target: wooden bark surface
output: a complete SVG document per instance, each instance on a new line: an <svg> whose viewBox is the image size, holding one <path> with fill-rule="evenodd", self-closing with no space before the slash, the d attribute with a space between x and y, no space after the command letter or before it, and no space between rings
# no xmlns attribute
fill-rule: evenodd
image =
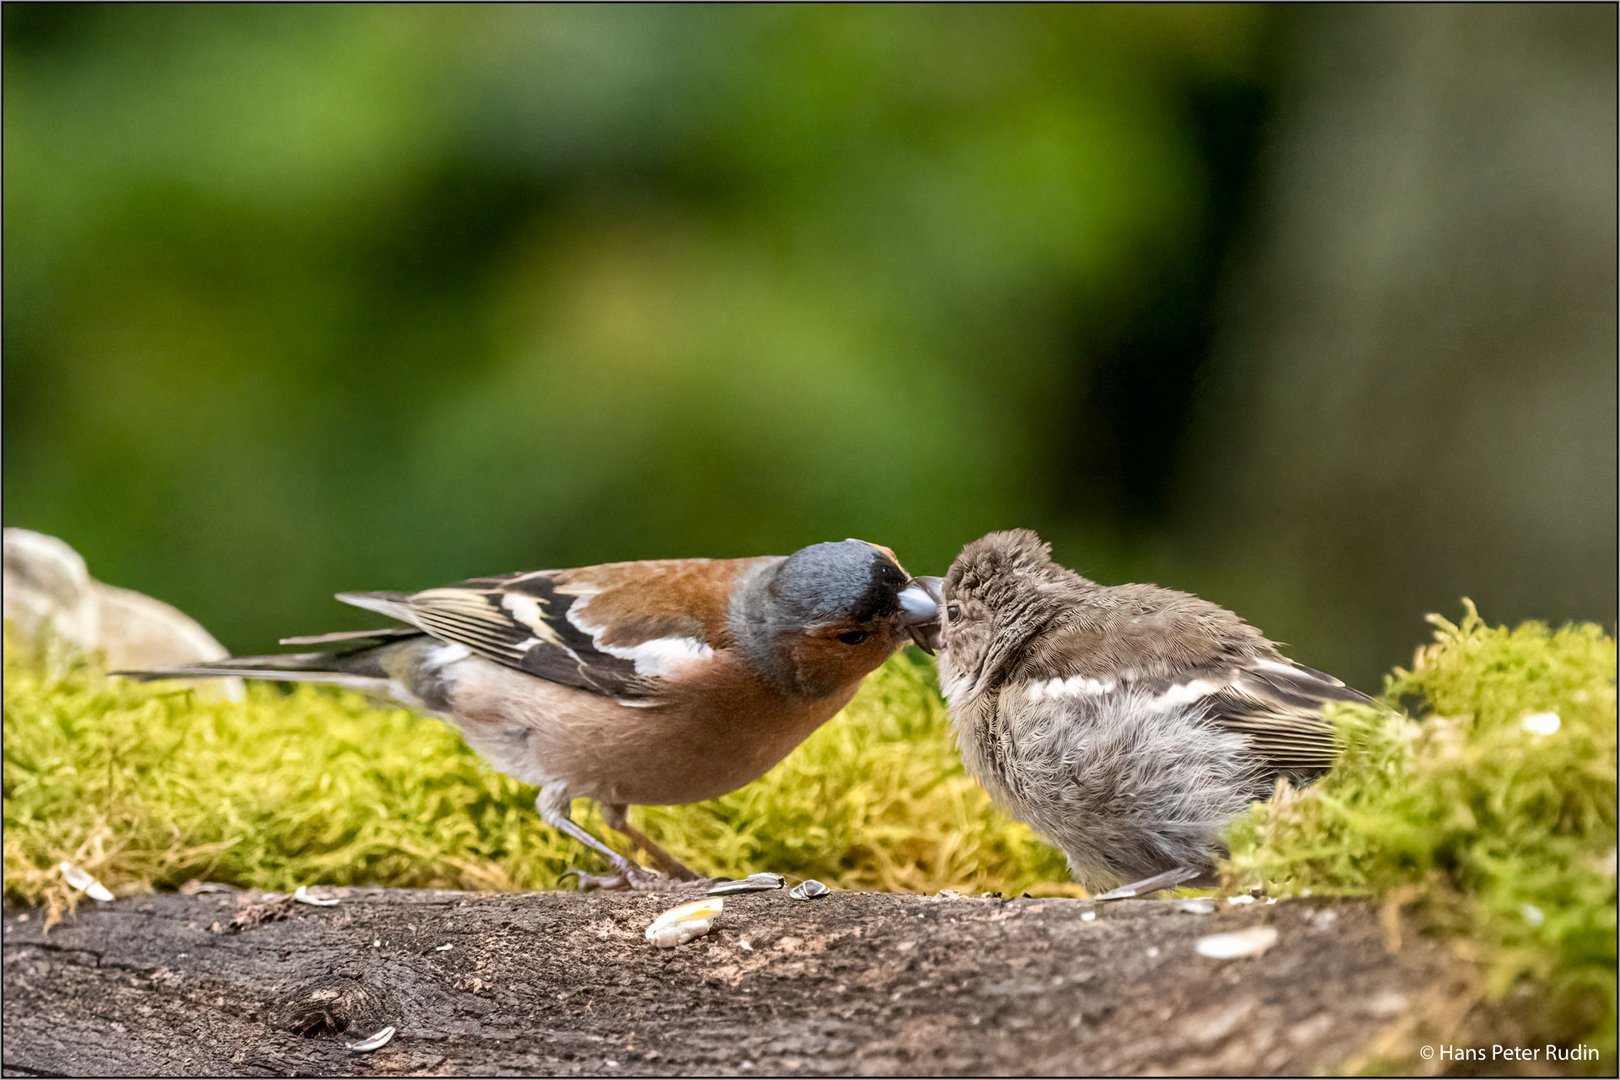
<svg viewBox="0 0 1620 1080"><path fill-rule="evenodd" d="M781 891L731 897L710 935L671 950L645 943L642 931L658 912L687 897L664 895L496 894L352 889L328 891L343 903L322 909L259 893L148 896L91 904L44 933L40 913L13 911L4 918L4 1070L8 1075L273 1074L647 1074L1307 1072L1365 1061L1443 992L1452 963L1440 946L1411 936L1392 953L1375 909L1355 903L1218 904L1213 914L1188 913L1170 901L1010 900L836 892L816 901L794 901ZM1196 954L1199 937L1260 924L1276 927L1279 942L1261 957L1219 961ZM385 1047L366 1054L345 1047L391 1024L398 1032Z"/></svg>

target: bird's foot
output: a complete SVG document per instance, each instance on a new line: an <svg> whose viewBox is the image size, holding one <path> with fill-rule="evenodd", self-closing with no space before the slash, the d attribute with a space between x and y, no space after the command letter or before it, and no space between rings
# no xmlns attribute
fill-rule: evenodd
<svg viewBox="0 0 1620 1080"><path fill-rule="evenodd" d="M1158 892L1196 884L1198 879L1206 875L1207 869L1193 867L1176 867L1144 879L1124 885L1092 898L1097 901L1111 901L1146 897Z"/></svg>
<svg viewBox="0 0 1620 1080"><path fill-rule="evenodd" d="M707 886L707 880L700 883L679 880L640 866L632 866L605 873L591 873L579 868L571 868L563 875L575 877L579 891L605 890L616 891L657 892L685 890L691 889L698 885Z"/></svg>

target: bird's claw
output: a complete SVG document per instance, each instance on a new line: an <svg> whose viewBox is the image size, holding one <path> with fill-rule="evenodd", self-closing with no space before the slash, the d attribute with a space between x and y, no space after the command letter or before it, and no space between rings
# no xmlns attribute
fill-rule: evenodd
<svg viewBox="0 0 1620 1080"><path fill-rule="evenodd" d="M580 891L604 890L619 891L640 891L653 892L674 890L689 887L690 883L676 880L651 869L633 865L623 869L617 869L607 873L591 873L579 868L571 868L564 873L565 878L571 876L575 878Z"/></svg>

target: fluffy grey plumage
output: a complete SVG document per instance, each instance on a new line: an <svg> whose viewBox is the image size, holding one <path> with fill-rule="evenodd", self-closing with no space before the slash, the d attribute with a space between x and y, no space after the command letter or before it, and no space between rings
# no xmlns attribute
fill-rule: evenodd
<svg viewBox="0 0 1620 1080"><path fill-rule="evenodd" d="M1335 751L1331 729L1320 714L1328 701L1369 700L1329 676L1289 661L1260 632L1227 610L1189 594L1149 585L1102 586L1052 561L1049 548L1034 532L1016 530L988 535L964 548L941 585L940 677L966 765L1000 805L1047 836L1066 853L1075 878L1090 889L1151 878L1167 885L1196 878L1212 870L1224 826L1254 800L1270 797L1279 778L1305 784L1331 765Z"/></svg>

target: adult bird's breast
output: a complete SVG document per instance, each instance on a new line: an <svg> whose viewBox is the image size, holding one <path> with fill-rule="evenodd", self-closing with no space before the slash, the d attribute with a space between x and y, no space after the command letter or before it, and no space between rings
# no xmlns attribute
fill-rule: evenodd
<svg viewBox="0 0 1620 1080"><path fill-rule="evenodd" d="M718 661L709 675L664 698L622 700L554 684L476 657L459 662L445 673L450 701L449 719L496 768L527 783L565 782L573 793L615 804L686 804L720 796L763 775L847 702L852 693L812 702L785 699L729 661Z"/></svg>

